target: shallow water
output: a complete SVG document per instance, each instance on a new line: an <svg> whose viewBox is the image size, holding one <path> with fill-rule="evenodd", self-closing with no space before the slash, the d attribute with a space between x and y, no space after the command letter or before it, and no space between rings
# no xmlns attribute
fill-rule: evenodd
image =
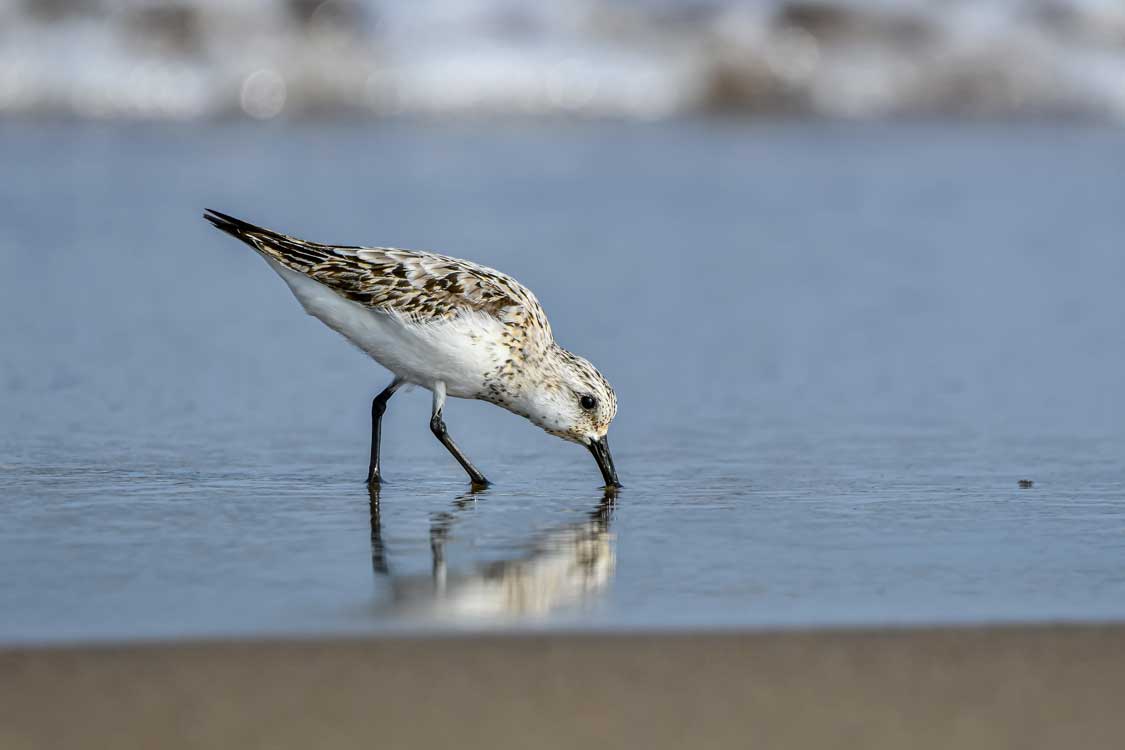
<svg viewBox="0 0 1125 750"><path fill-rule="evenodd" d="M1125 616L1125 211L1125 132L1066 125L826 125L710 121L647 126L605 124L508 126L336 125L127 128L57 125L0 125L0 505L0 641L480 628L755 626L1119 618ZM428 393L396 395L384 424L387 485L374 505L364 486L369 400L389 376L303 312L266 265L198 218L205 205L316 240L434 248L508 270L538 292L562 343L595 361L616 387L622 405L610 438L626 490L605 505L590 456L489 405L453 400L445 413L451 433L496 485L477 496L428 430Z"/></svg>

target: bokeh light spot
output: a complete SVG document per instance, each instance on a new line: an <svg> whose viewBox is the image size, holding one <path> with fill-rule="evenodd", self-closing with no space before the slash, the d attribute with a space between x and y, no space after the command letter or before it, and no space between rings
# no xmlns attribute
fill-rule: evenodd
<svg viewBox="0 0 1125 750"><path fill-rule="evenodd" d="M270 69L260 69L247 76L243 83L241 94L241 105L244 112L255 119L270 119L280 114L284 108L287 96L287 87L284 79L277 71Z"/></svg>

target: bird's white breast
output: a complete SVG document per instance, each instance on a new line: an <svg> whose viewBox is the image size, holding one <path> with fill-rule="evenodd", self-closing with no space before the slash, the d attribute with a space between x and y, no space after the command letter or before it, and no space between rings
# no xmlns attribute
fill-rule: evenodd
<svg viewBox="0 0 1125 750"><path fill-rule="evenodd" d="M443 381L450 396L472 399L482 394L485 373L496 368L506 357L506 349L502 342L503 324L488 314L469 311L452 319L418 323L393 313L374 310L343 297L324 285L301 273L287 268L276 261L266 258L271 267L282 277L307 312L338 332L393 373L408 382L431 389L436 381Z"/></svg>

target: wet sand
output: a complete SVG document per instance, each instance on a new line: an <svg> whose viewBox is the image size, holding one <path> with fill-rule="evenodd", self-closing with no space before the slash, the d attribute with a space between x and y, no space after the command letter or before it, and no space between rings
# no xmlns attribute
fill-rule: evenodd
<svg viewBox="0 0 1125 750"><path fill-rule="evenodd" d="M414 747L507 748L639 747L662 748L745 746L797 748L994 748L1121 747L1125 732L1125 625L760 633L398 638L61 647L0 650L0 747L7 749L65 747L257 748Z"/></svg>

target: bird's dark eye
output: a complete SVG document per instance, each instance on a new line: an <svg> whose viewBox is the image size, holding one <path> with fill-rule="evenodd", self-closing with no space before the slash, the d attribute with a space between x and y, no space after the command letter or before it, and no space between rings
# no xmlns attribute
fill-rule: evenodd
<svg viewBox="0 0 1125 750"><path fill-rule="evenodd" d="M582 408L589 411L594 409L597 405L597 400L592 396L587 394L580 397L579 401Z"/></svg>

